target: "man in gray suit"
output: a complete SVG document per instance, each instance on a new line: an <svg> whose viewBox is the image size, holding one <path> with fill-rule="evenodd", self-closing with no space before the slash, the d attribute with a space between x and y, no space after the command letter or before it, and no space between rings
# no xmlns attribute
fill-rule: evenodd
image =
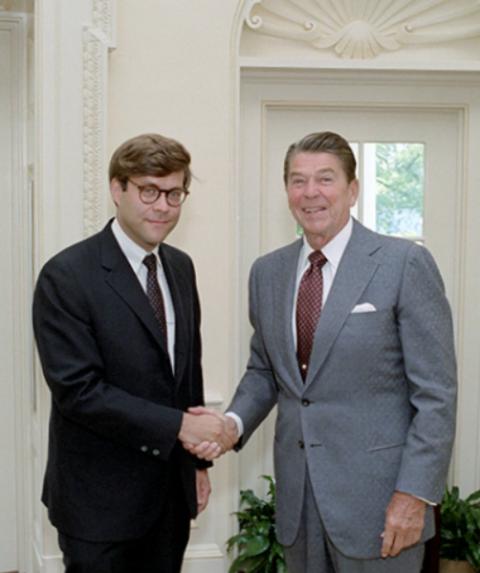
<svg viewBox="0 0 480 573"><path fill-rule="evenodd" d="M438 268L428 250L410 241L383 236L366 229L349 215L358 195L355 158L347 142L336 133L312 133L289 147L285 160L284 177L290 210L304 231L304 239L259 258L253 266L250 279L250 318L254 329L248 366L228 410L242 436L236 447L242 447L274 406L278 406L275 435L274 460L277 489L277 536L285 548L289 573L419 573L426 540L434 535L433 506L441 500L454 436L456 400L456 372L451 314ZM201 457L211 458L222 452L219 446L205 443L192 449Z"/></svg>

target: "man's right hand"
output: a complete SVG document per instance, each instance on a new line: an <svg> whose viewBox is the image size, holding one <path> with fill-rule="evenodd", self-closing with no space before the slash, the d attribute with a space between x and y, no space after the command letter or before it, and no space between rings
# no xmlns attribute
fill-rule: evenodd
<svg viewBox="0 0 480 573"><path fill-rule="evenodd" d="M202 407L189 408L189 412L184 414L183 420L179 435L179 438L184 448L194 455L201 459L211 461L232 448L238 441L238 433L236 424L232 418L226 416L215 410Z"/></svg>

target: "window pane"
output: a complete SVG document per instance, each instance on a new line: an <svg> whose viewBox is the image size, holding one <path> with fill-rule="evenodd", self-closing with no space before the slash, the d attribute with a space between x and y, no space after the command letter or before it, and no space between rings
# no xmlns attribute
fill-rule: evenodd
<svg viewBox="0 0 480 573"><path fill-rule="evenodd" d="M424 185L424 145L419 143L380 143L378 144L366 144L366 158L369 154L367 148L374 147L375 167L375 222L376 230L385 234L401 236L419 240L423 235L423 207Z"/></svg>

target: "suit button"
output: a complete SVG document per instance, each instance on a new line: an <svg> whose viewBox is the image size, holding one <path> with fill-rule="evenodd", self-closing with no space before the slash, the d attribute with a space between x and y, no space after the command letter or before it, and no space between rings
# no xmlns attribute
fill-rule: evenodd
<svg viewBox="0 0 480 573"><path fill-rule="evenodd" d="M142 447L140 448L142 452L146 453L148 451L148 447L146 445L142 445L144 446L140 446Z"/></svg>
<svg viewBox="0 0 480 573"><path fill-rule="evenodd" d="M158 449L154 449L152 452L152 453L154 456L158 456L160 453L160 452Z"/></svg>
<svg viewBox="0 0 480 573"><path fill-rule="evenodd" d="M312 403L307 399L303 399L302 401L302 405L306 407L310 405Z"/></svg>
<svg viewBox="0 0 480 573"><path fill-rule="evenodd" d="M298 444L300 448L300 449L304 449L305 446L303 441L301 439L300 441L299 439Z"/></svg>

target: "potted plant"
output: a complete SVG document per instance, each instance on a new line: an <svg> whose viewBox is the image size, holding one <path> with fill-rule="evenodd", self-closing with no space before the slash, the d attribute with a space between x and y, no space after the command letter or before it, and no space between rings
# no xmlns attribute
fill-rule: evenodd
<svg viewBox="0 0 480 573"><path fill-rule="evenodd" d="M227 540L227 549L230 554L236 548L237 554L229 569L229 573L286 573L286 569L283 550L276 538L275 523L275 483L271 476L262 476L268 483L267 498L264 500L256 496L252 490L241 490L240 495L240 510L234 514L238 517L239 532Z"/></svg>
<svg viewBox="0 0 480 573"><path fill-rule="evenodd" d="M440 550L441 562L440 569L441 573L471 573L480 571L480 490L474 492L465 499L460 498L459 488L455 486L450 489L446 489L440 509Z"/></svg>

